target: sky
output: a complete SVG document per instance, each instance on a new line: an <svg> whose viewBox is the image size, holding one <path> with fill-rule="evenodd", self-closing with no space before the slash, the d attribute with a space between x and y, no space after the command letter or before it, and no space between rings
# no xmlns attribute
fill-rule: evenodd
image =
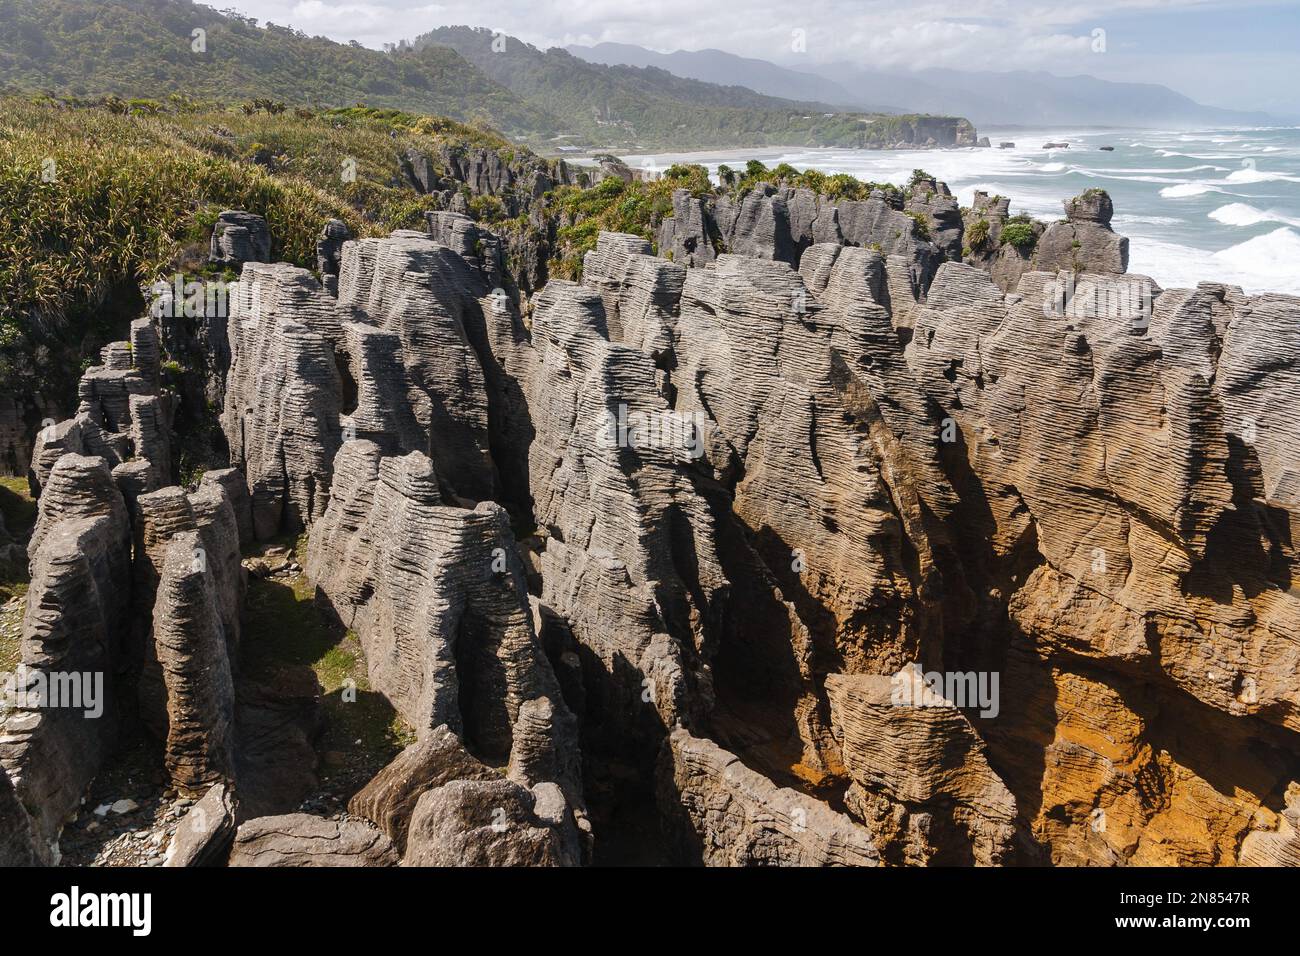
<svg viewBox="0 0 1300 956"><path fill-rule="evenodd" d="M342 41L354 40L374 48L439 26L463 24L493 28L541 47L612 42L631 43L665 52L711 48L769 60L797 69L843 60L892 71L932 67L983 70L1040 69L1064 76L1084 73L1110 80L1161 83L1208 105L1267 111L1289 118L1300 118L1300 0L962 0L955 2L884 0L579 0L451 0L440 4L413 0L207 0L213 7L234 7L246 15Z"/></svg>

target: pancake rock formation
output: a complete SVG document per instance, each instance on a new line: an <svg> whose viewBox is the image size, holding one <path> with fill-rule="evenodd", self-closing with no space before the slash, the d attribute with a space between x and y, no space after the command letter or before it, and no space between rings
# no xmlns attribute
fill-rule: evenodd
<svg viewBox="0 0 1300 956"><path fill-rule="evenodd" d="M1111 231L1111 198L1094 189L1066 203L1067 220L1047 226L1011 216L1009 199L978 194L970 211L931 178L853 201L763 182L742 194L677 192L654 238L603 231L585 254L579 281L548 280L470 215L460 183L525 215L572 172L557 165L512 165L478 150L404 156L404 174L422 193L444 195L417 230L352 240L334 221L322 230L316 274L268 259L256 221L226 212L213 250L242 268L225 331L229 357L218 407L231 461L182 488L173 483L171 398L160 384L158 333L143 319L84 376L75 417L44 428L31 447L31 483L39 495L17 691L67 671L103 675L103 694L75 709L28 698L6 712L0 739L0 861L57 861L60 832L111 752L121 710L132 710L161 744L167 786L192 801L168 853L168 865L329 866L672 864L722 866L1295 865L1300 859L1300 616L1295 531L1300 515L1300 300L1212 283L1172 290L1128 272L1127 240ZM303 534L301 584L365 669L368 691L408 733L371 765L330 818L303 798L313 780L314 674L253 681L243 664L267 637L246 627L243 548Z"/></svg>

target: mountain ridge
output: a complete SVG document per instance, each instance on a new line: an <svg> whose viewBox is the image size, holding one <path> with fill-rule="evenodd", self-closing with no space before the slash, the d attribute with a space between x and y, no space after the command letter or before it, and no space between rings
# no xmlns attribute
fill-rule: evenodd
<svg viewBox="0 0 1300 956"><path fill-rule="evenodd" d="M780 64L712 49L661 53L631 44L603 43L590 46L569 45L573 55L604 63L618 62L680 71L681 76L706 77L733 75L737 81L773 96L808 85L821 89L836 105L910 112L942 112L965 116L976 125L1045 125L1089 123L1108 126L1125 125L1221 123L1232 125L1269 123L1277 119L1263 112L1228 110L1201 104L1161 84L1108 81L1086 74L1060 76L1044 71L971 71L937 68L903 72L865 69L847 61L815 65L799 70ZM1137 123L1116 122L1118 111L1127 110ZM890 108L869 105L890 102Z"/></svg>
<svg viewBox="0 0 1300 956"><path fill-rule="evenodd" d="M591 138L602 137L614 148L704 147L706 141L739 145L807 145L877 147L912 141L923 124L900 124L898 117L858 111L845 112L844 106L768 95L744 85L723 85L681 76L656 66L594 64L560 48L542 49L485 28L449 26L433 30L415 39L417 50L432 45L447 45L496 82L550 112L561 115ZM975 145L974 129L955 128L951 135L936 137L935 145ZM963 117L933 114L940 118L971 126Z"/></svg>
<svg viewBox="0 0 1300 956"><path fill-rule="evenodd" d="M193 109L214 104L254 106L258 102L314 108L362 105L439 116L501 130L515 140L555 151L563 141L593 150L622 152L771 146L831 146L860 147L974 145L976 132L962 117L879 116L815 101L778 98L736 85L725 86L683 78L663 70L592 65L558 48L542 51L507 36L496 52L490 30L443 26L413 44L402 42L382 51L308 35L302 31L184 0L106 0L92 5L72 0L0 0L0 90L46 93L82 101L114 97L139 101L140 110Z"/></svg>

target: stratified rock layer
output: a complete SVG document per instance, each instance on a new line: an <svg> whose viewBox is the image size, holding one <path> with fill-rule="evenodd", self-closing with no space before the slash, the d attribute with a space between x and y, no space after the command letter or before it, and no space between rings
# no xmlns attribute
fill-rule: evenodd
<svg viewBox="0 0 1300 956"><path fill-rule="evenodd" d="M712 866L875 866L880 859L867 830L815 799L788 788L782 788L744 765L737 757L708 740L697 738L680 728L671 735L661 763L659 788L661 804L675 819L668 822L669 831L680 844L682 856Z"/></svg>
<svg viewBox="0 0 1300 956"><path fill-rule="evenodd" d="M43 847L55 845L62 827L111 751L117 732L113 686L129 618L130 536L126 506L103 459L67 454L58 459L48 477L37 524L29 546L31 581L23 623L16 691L22 695L0 728L0 760L24 806L29 808L37 837Z"/></svg>
<svg viewBox="0 0 1300 956"><path fill-rule="evenodd" d="M398 859L388 839L382 832L361 821L334 821L299 813L277 816L259 817L242 824L237 831L227 865L234 867L392 866L397 864Z"/></svg>

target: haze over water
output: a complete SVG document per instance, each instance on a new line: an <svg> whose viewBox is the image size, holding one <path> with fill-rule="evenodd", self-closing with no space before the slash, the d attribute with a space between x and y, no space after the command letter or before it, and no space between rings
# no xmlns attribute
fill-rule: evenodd
<svg viewBox="0 0 1300 956"><path fill-rule="evenodd" d="M994 144L992 149L881 151L777 148L625 157L630 165L662 169L675 162L697 162L715 172L719 162L736 166L753 157L771 166L784 161L797 168L849 173L861 179L905 184L914 168L922 168L947 183L964 207L970 205L977 188L1010 197L1012 213L1024 212L1049 222L1063 217L1062 201L1095 186L1109 191L1116 209L1112 227L1130 238L1130 272L1149 275L1165 288L1194 286L1198 281L1220 281L1241 286L1247 293L1276 292L1300 294L1300 127L1189 131L1116 129L1049 130L981 128ZM1046 142L1069 142L1069 149L1042 149ZM1015 142L1015 149L997 149L1001 141Z"/></svg>

